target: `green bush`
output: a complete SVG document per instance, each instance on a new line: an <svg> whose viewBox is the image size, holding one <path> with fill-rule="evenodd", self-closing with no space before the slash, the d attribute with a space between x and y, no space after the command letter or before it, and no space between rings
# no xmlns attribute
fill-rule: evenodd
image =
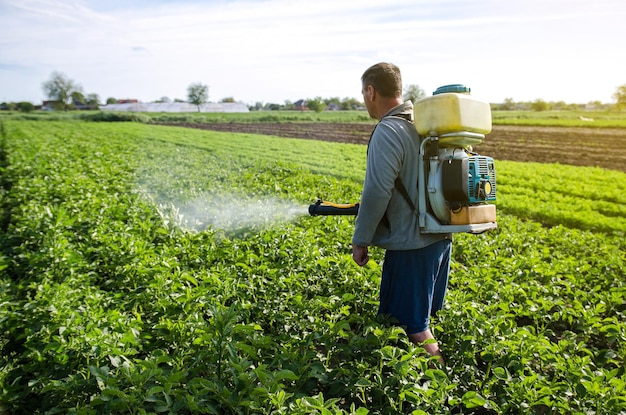
<svg viewBox="0 0 626 415"><path fill-rule="evenodd" d="M101 122L134 122L147 123L151 121L151 118L147 115L128 112L117 112L99 111L101 112L89 113L80 113L75 115L75 118L86 121Z"/></svg>

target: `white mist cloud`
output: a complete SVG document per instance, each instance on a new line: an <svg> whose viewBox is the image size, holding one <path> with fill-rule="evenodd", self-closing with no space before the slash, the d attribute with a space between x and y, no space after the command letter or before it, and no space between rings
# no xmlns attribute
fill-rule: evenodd
<svg viewBox="0 0 626 415"><path fill-rule="evenodd" d="M208 229L221 230L230 233L246 229L260 229L283 223L288 223L302 216L308 215L308 206L298 205L292 202L269 197L261 199L253 199L239 195L221 195L217 196L206 194L187 201L156 202L158 210L165 221L186 230L202 231Z"/></svg>

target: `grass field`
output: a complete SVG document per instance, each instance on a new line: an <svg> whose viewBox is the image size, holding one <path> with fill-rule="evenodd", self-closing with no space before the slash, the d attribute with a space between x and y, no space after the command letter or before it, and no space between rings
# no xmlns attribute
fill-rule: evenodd
<svg viewBox="0 0 626 415"><path fill-rule="evenodd" d="M456 235L447 305L432 323L446 358L446 366L434 366L421 348L409 344L401 329L375 317L382 251L374 249L369 266L360 269L351 260L350 241L354 218L307 216L307 206L319 196L339 202L358 201L364 172L366 146L209 131L135 123L30 120L5 116L0 126L0 224L3 234L0 258L0 412L14 414L52 413L370 414L626 414L626 254L626 173L601 168L498 161L498 229L481 235Z"/></svg>
<svg viewBox="0 0 626 415"><path fill-rule="evenodd" d="M28 114L8 112L0 112L0 118L44 119L57 120L77 119L82 120L100 120L105 121L116 117L143 122L215 123L243 122L254 123L262 122L273 123L301 122L344 123L368 123L373 125L375 121L370 118L366 111L325 111L320 113L309 111L302 112L296 111L254 111L247 113L159 113L123 113L91 111L63 113L49 112L36 112ZM612 111L578 111L569 110L565 111L492 111L493 125L549 126L562 127L621 128L626 128L626 112Z"/></svg>
<svg viewBox="0 0 626 415"><path fill-rule="evenodd" d="M544 126L565 127L580 127L603 128L622 128L626 127L626 112L612 111L569 111L492 111L493 125L500 125Z"/></svg>

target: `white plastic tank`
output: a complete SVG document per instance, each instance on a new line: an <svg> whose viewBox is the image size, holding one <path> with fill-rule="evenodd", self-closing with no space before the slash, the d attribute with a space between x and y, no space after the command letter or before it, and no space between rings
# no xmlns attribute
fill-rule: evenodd
<svg viewBox="0 0 626 415"><path fill-rule="evenodd" d="M461 146L477 144L481 142L485 134L491 133L492 127L491 109L489 103L476 99L470 95L470 88L460 84L453 84L440 87L430 96L419 100L414 103L414 116L416 129L421 136L447 136L440 140L440 145L446 145Z"/></svg>

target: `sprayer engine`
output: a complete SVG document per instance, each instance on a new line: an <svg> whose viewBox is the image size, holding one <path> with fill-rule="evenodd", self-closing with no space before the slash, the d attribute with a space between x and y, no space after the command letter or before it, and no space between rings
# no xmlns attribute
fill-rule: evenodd
<svg viewBox="0 0 626 415"><path fill-rule="evenodd" d="M469 211L475 216L482 211L483 215L472 220L485 219L484 214L493 211L495 206L486 204L496 200L496 177L494 160L490 157L478 155L463 148L452 147L440 149L437 156L431 157L429 161L428 195L430 207L437 218L443 224L470 222ZM460 216L466 217L464 221Z"/></svg>

